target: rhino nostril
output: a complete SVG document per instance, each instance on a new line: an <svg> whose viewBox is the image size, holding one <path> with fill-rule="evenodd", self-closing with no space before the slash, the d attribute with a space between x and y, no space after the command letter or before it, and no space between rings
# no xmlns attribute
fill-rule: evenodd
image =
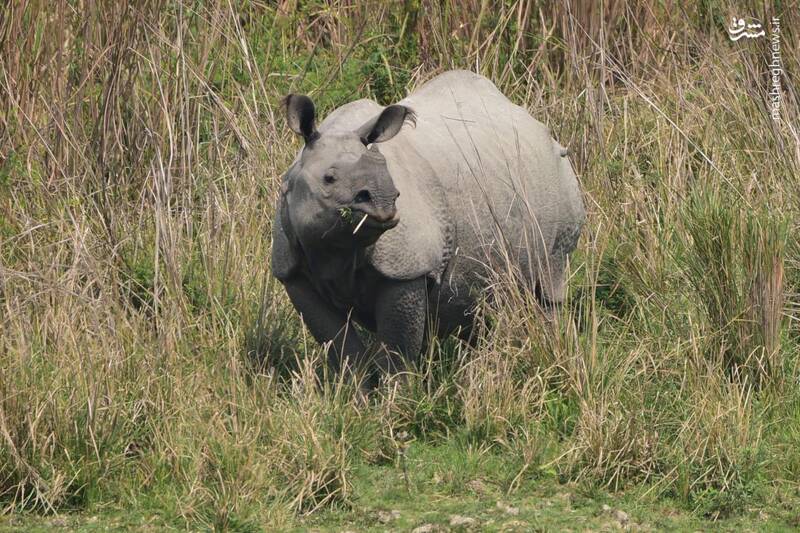
<svg viewBox="0 0 800 533"><path fill-rule="evenodd" d="M366 203L371 201L371 194L366 190L362 190L358 192L354 198L354 203Z"/></svg>

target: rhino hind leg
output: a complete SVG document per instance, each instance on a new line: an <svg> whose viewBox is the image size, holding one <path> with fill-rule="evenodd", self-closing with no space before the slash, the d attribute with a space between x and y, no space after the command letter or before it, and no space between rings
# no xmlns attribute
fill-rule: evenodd
<svg viewBox="0 0 800 533"><path fill-rule="evenodd" d="M549 310L562 304L565 298L566 292L566 282L565 277L566 257L562 256L551 256L549 263L540 273L535 284L535 293L538 301L545 310Z"/></svg>
<svg viewBox="0 0 800 533"><path fill-rule="evenodd" d="M536 287L539 300L546 309L562 305L566 296L566 272L568 257L576 247L583 224L578 224L573 227L566 229L558 234L552 247L547 262L543 267L538 278Z"/></svg>

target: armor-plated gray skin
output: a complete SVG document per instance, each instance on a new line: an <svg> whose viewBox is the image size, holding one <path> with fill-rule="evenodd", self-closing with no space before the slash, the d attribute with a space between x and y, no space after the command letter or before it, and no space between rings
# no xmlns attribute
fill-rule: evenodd
<svg viewBox="0 0 800 533"><path fill-rule="evenodd" d="M313 103L305 96L291 95L285 100L288 123L307 142L283 179L282 193L273 230L272 269L315 338L322 343L332 341L328 364L338 372L345 360L368 373L367 387L374 386L380 372L395 372L419 355L427 332L443 336L460 328L468 333L477 299L487 285L489 269L509 268L546 306L562 302L564 295L566 259L575 247L586 216L577 180L563 147L552 139L546 127L503 96L489 80L468 71L453 71L437 76L398 104L384 108L366 99L339 107L315 130ZM374 333L381 349L367 350L352 325L353 320Z"/></svg>

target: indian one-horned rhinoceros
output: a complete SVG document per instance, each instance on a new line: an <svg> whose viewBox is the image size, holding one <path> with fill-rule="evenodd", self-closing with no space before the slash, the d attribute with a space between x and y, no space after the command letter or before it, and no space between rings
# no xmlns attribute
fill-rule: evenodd
<svg viewBox="0 0 800 533"><path fill-rule="evenodd" d="M476 300L487 285L491 268L510 265L545 307L562 302L565 290L565 264L579 237L585 214L578 183L564 148L551 138L547 128L505 97L489 80L468 71L451 71L435 77L398 104L382 107L370 100L358 100L336 109L316 129L314 104L307 96L290 95L284 100L289 125L306 143L283 178L280 201L273 227L272 269L315 338L321 343L331 342L328 365L336 372L346 365L367 372L367 387L374 386L380 374L400 370L420 353L426 335L469 331ZM375 333L378 349L366 349L352 321Z"/></svg>

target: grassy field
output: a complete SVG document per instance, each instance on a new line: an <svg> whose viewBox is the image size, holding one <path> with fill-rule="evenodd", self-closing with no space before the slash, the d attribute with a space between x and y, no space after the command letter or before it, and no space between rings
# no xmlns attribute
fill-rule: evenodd
<svg viewBox="0 0 800 533"><path fill-rule="evenodd" d="M800 100L794 81L800 67L798 2L743 3L611 0L604 3L470 0L215 2L157 1L131 3L86 1L11 1L0 14L0 530L126 529L384 531L680 529L684 530L797 530L800 520ZM571 155L585 195L589 219L571 266L569 297L553 325L540 319L534 300L498 271L475 347L444 340L432 343L409 382L385 388L364 404L347 384L324 375L322 349L312 341L269 269L270 229L280 178L300 146L281 116L280 98L289 92L311 93L322 114L358 97L394 102L425 80L451 67L478 70L550 128ZM770 116L772 17L780 17L781 98L778 121ZM732 42L727 35L732 16L754 16L765 24L766 36Z"/></svg>

